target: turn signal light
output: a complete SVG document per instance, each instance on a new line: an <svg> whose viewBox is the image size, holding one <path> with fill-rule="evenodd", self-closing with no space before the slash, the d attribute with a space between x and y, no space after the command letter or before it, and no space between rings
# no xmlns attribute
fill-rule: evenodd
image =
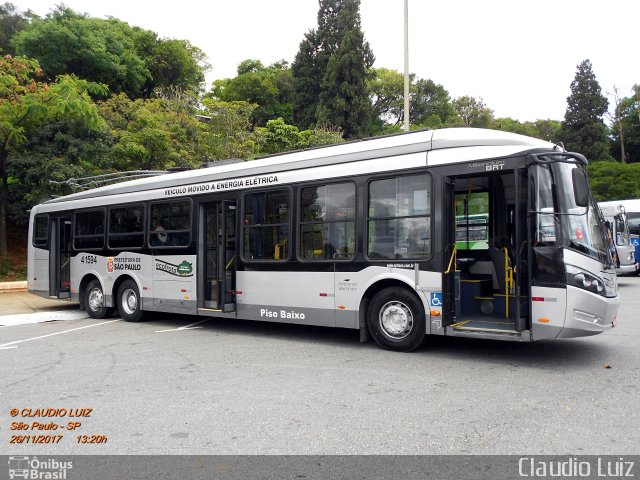
<svg viewBox="0 0 640 480"><path fill-rule="evenodd" d="M549 323L551 319L544 317L538 319L538 322L543 323Z"/></svg>

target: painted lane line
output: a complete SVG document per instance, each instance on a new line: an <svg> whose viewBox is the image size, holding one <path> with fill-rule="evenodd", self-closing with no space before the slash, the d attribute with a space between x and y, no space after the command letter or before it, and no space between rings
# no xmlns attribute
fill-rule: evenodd
<svg viewBox="0 0 640 480"><path fill-rule="evenodd" d="M177 331L188 330L203 328L202 326L195 327L197 326L194 326L207 321L210 319L205 319L200 321L184 326L173 329L169 329L157 331L155 333L173 332Z"/></svg>
<svg viewBox="0 0 640 480"><path fill-rule="evenodd" d="M94 327L120 321L120 318L115 320L107 321L99 323L71 329L40 336L26 339L13 341L0 345L0 348L6 347L17 344L29 341L36 340L44 338L62 334L71 332L83 329Z"/></svg>
<svg viewBox="0 0 640 480"><path fill-rule="evenodd" d="M14 346L0 347L0 350L5 350L17 348L17 345L12 345Z"/></svg>

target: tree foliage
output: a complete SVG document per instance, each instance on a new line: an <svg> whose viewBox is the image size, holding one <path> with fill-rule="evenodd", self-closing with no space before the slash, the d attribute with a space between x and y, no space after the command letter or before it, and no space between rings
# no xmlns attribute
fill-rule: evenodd
<svg viewBox="0 0 640 480"><path fill-rule="evenodd" d="M87 80L106 84L113 93L123 92L133 98L144 96L148 97L157 86L175 85L185 89L198 90L204 79L205 64L203 51L183 40L160 40L155 33L135 27L114 18L106 19L92 18L85 14L80 14L65 6L59 6L44 18L34 18L30 25L13 36L11 43L19 54L37 59L50 80L60 75L70 73Z"/></svg>
<svg viewBox="0 0 640 480"><path fill-rule="evenodd" d="M589 183L594 195L598 201L619 200L640 198L640 163L630 164L625 164L612 161L593 162L588 166L589 176Z"/></svg>
<svg viewBox="0 0 640 480"><path fill-rule="evenodd" d="M606 160L610 158L609 151L609 142L607 128L603 121L603 117L608 107L608 100L602 95L600 86L593 72L590 60L585 60L577 66L576 75L570 86L571 94L567 99L567 107L563 124L563 140L567 149L581 153L592 161Z"/></svg>
<svg viewBox="0 0 640 480"><path fill-rule="evenodd" d="M8 164L9 155L21 145L43 125L51 121L65 119L76 121L88 128L98 129L102 123L95 107L88 94L107 94L106 87L67 75L58 77L54 83L41 82L42 72L37 61L21 57L13 57L8 55L0 59L0 176L1 180L0 201L0 257L6 257L7 253L6 223L9 197Z"/></svg>
<svg viewBox="0 0 640 480"><path fill-rule="evenodd" d="M453 100L453 107L456 113L461 120L464 126L482 128L488 128L490 125L493 118L493 111L487 107L482 99L469 96L463 96Z"/></svg>
<svg viewBox="0 0 640 480"><path fill-rule="evenodd" d="M294 79L295 99L293 117L297 126L304 129L317 125L337 126L341 128L345 138L359 138L367 132L371 109L366 89L366 72L373 65L374 57L369 45L365 40L361 27L359 10L360 0L319 0L318 28L307 33L301 44L292 67Z"/></svg>
<svg viewBox="0 0 640 480"><path fill-rule="evenodd" d="M10 40L15 34L28 26L30 19L34 18L36 15L29 10L24 14L18 11L17 7L9 2L6 2L0 6L0 53L15 55L15 50L10 44Z"/></svg>
<svg viewBox="0 0 640 480"><path fill-rule="evenodd" d="M341 132L337 130L323 128L306 130L300 131L296 126L292 125L286 124L282 118L272 120L268 121L266 127L260 130L261 135L264 140L262 147L264 153L271 154L299 149L310 148L339 143L344 142Z"/></svg>
<svg viewBox="0 0 640 480"><path fill-rule="evenodd" d="M270 119L282 118L288 123L292 123L293 119L292 113L293 109L292 97L293 93L293 80L291 71L288 67L287 62L283 60L266 67L258 60L249 59L240 63L237 70L239 74L234 78L215 81L210 95L220 100L227 102L242 101L257 105L252 117L252 126L265 126Z"/></svg>

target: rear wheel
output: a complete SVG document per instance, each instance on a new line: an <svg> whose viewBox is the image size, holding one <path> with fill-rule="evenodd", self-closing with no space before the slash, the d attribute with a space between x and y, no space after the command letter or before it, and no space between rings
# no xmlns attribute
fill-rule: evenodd
<svg viewBox="0 0 640 480"><path fill-rule="evenodd" d="M118 290L118 309L120 314L125 321L132 322L137 322L142 320L143 316L143 312L141 308L141 301L138 287L133 280L125 280Z"/></svg>
<svg viewBox="0 0 640 480"><path fill-rule="evenodd" d="M425 339L426 327L424 308L414 294L401 287L390 287L382 290L375 296L369 306L367 320L370 333L378 345L385 349L408 352L419 347Z"/></svg>
<svg viewBox="0 0 640 480"><path fill-rule="evenodd" d="M100 319L106 318L112 314L114 308L109 308L105 306L106 300L101 284L98 280L94 279L89 282L85 290L84 302L85 308L91 318Z"/></svg>

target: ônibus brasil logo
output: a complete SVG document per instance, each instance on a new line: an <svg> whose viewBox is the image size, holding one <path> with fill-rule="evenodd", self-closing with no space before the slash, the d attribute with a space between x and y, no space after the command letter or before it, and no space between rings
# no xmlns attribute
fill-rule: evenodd
<svg viewBox="0 0 640 480"><path fill-rule="evenodd" d="M184 260L178 265L174 264L164 261L156 259L155 262L155 270L163 271L172 275L182 277L189 277L193 275L193 269L192 264Z"/></svg>

